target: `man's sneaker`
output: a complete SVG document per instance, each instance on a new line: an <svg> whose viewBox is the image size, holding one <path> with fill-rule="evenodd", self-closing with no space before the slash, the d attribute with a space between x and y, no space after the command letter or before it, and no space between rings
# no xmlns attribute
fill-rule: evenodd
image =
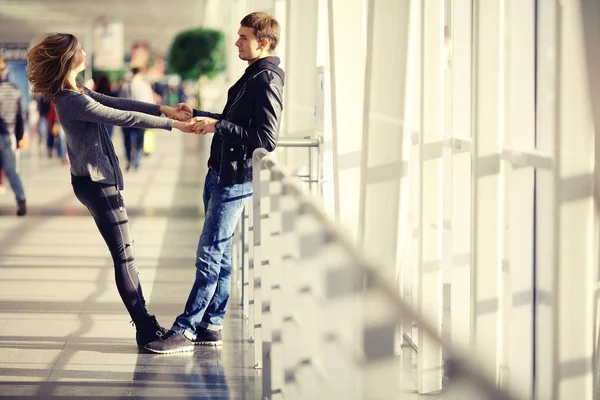
<svg viewBox="0 0 600 400"><path fill-rule="evenodd" d="M18 200L17 203L17 210L16 215L18 216L22 216L26 215L27 211L26 204L26 202L23 198L23 200Z"/></svg>
<svg viewBox="0 0 600 400"><path fill-rule="evenodd" d="M167 334L167 330L160 325L154 316L150 316L149 321L143 326L136 326L136 341L138 346L142 347L149 343L154 341L159 340Z"/></svg>
<svg viewBox="0 0 600 400"><path fill-rule="evenodd" d="M216 331L208 330L197 326L196 335L196 339L192 342L196 345L217 346L223 344L221 331Z"/></svg>
<svg viewBox="0 0 600 400"><path fill-rule="evenodd" d="M155 353L164 354L192 351L194 350L194 343L182 334L178 333L174 331L170 330L162 339L156 340L146 345L145 349Z"/></svg>

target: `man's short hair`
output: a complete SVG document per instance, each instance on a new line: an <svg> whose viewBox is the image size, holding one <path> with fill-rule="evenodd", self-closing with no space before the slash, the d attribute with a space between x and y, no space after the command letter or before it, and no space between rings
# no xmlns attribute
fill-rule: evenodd
<svg viewBox="0 0 600 400"><path fill-rule="evenodd" d="M241 26L246 27L253 28L255 35L259 41L266 39L268 39L270 44L268 51L271 52L277 47L279 40L281 28L276 19L270 14L262 12L254 12L244 17L240 22Z"/></svg>

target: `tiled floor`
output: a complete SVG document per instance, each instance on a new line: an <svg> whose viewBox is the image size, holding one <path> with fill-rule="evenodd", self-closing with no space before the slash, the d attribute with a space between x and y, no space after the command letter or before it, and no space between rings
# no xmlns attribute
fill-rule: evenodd
<svg viewBox="0 0 600 400"><path fill-rule="evenodd" d="M243 324L238 300L232 301L224 332L225 344L222 349L198 348L192 353L162 356L139 351L135 343L135 332L115 287L110 256L91 218L72 193L68 168L39 154L34 147L21 160L30 213L26 218L14 217L14 202L10 188L0 195L0 397L19 398L86 398L90 397L135 398L257 399L259 372L243 364L247 343L241 339ZM141 170L125 174L126 189L123 193L129 213L139 271L149 309L166 328L182 310L194 275L195 249L201 227L201 194L206 162L199 147L203 138L187 136L174 132L159 132L158 147L154 155L144 158ZM121 141L116 130L115 142L119 150Z"/></svg>
<svg viewBox="0 0 600 400"><path fill-rule="evenodd" d="M138 350L128 316L115 287L110 256L91 218L72 193L68 168L39 154L33 147L22 160L23 177L28 196L29 214L26 218L14 217L15 205L10 189L0 195L0 398L124 398L261 399L260 371L254 370L246 323L242 320L238 292L234 291L224 330L224 345L222 349L198 348L191 354L157 355ZM144 158L141 171L126 173L124 194L136 247L136 259L149 309L166 328L182 310L194 276L195 249L202 223L200 203L206 160L199 145L207 138L187 136L173 132L159 132L157 150L152 156ZM408 400L420 398L415 394L413 357L409 350L403 359L402 391L397 398ZM122 148L119 133L116 129L115 143L118 150Z"/></svg>

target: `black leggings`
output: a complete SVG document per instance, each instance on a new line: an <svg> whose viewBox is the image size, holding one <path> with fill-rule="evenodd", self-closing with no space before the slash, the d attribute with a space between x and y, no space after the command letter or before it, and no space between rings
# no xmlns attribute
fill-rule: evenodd
<svg viewBox="0 0 600 400"><path fill-rule="evenodd" d="M87 207L94 219L98 228L108 247L114 263L116 285L122 300L136 326L143 327L150 317L147 311L135 262L135 257L133 243L130 232L127 214L120 192L116 189L115 185L111 185L93 182L89 177L77 177L72 175L72 183L75 195L82 204Z"/></svg>

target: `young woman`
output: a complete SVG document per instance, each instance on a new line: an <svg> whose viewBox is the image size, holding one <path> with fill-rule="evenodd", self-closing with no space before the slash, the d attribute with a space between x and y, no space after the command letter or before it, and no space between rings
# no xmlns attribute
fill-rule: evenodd
<svg viewBox="0 0 600 400"><path fill-rule="evenodd" d="M188 112L168 107L101 95L79 86L76 80L77 74L85 69L86 54L75 36L70 34L52 34L30 48L27 55L28 60L27 71L33 92L39 92L48 102L53 102L67 139L67 150L71 165L72 184L76 197L90 212L109 249L114 263L116 284L120 295L136 327L136 341L141 346L162 337L165 331L147 310L134 259L133 241L130 234L126 209L120 192L123 188L123 177L116 154L105 125L109 124L129 127L170 129L175 128L191 133L191 116ZM170 118L158 117L161 113Z"/></svg>

